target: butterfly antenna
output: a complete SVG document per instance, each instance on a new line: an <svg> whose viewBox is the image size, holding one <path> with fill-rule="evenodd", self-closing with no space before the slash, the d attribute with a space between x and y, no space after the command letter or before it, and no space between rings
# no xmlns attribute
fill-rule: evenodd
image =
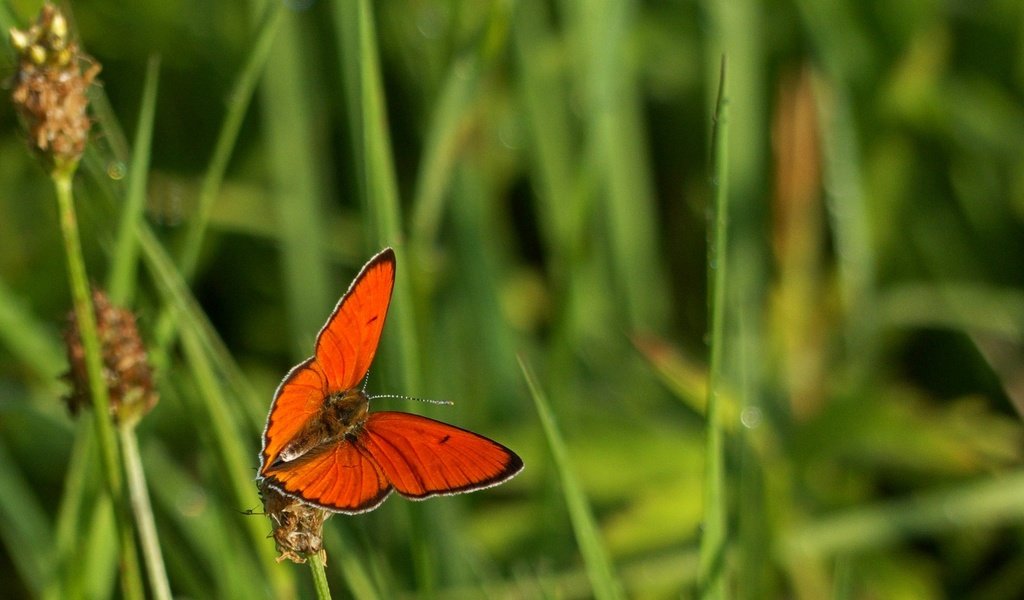
<svg viewBox="0 0 1024 600"><path fill-rule="evenodd" d="M362 391L365 393L366 388L368 384L370 373L369 368L364 378L364 382L362 387Z"/></svg>
<svg viewBox="0 0 1024 600"><path fill-rule="evenodd" d="M383 399L386 398L418 401L432 404L445 405L453 405L453 401L429 399L405 395L389 394L382 394L368 397L369 400Z"/></svg>

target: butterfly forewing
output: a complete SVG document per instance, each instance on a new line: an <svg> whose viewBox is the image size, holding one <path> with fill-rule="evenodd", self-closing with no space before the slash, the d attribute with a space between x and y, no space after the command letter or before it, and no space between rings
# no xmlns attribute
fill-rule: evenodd
<svg viewBox="0 0 1024 600"><path fill-rule="evenodd" d="M500 444L483 436L428 418L408 413L383 411L370 414L356 443L361 445L379 466L390 483L404 496L420 499L436 495L466 492L496 485L512 477L522 469L522 460L512 451Z"/></svg>
<svg viewBox="0 0 1024 600"><path fill-rule="evenodd" d="M331 393L356 387L364 377L374 357L387 312L394 282L395 266L394 251L388 248L374 256L363 268L336 307L317 337L314 356L294 368L284 379L278 389L271 407L264 435L264 445L261 455L261 475L265 474L268 468L278 457L280 453L302 430L307 421L322 408L324 399Z"/></svg>
<svg viewBox="0 0 1024 600"><path fill-rule="evenodd" d="M374 256L364 267L338 305L317 337L314 358L326 375L330 392L349 390L359 385L366 374L375 355L390 302L395 276L395 259L393 250L389 248Z"/></svg>

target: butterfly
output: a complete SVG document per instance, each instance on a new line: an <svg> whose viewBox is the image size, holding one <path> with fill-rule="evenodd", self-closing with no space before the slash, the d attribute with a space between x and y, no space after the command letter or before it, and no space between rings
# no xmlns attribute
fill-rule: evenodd
<svg viewBox="0 0 1024 600"><path fill-rule="evenodd" d="M369 398L361 387L377 350L393 290L396 266L394 250L386 248L368 261L339 302L316 338L314 355L291 369L277 388L264 431L259 470L260 483L329 511L353 514L369 511L379 506L393 490L410 499L419 500L438 495L462 493L495 486L520 473L524 463L512 450L483 436L436 420L408 413L388 411L369 412Z"/></svg>

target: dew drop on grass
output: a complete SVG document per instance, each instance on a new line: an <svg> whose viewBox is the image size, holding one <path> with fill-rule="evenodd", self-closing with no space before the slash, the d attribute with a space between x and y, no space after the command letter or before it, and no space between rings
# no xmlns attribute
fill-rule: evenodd
<svg viewBox="0 0 1024 600"><path fill-rule="evenodd" d="M757 428L763 420L763 415L761 409L755 406L743 408L740 416L741 422L746 428L751 429Z"/></svg>
<svg viewBox="0 0 1024 600"><path fill-rule="evenodd" d="M122 161L110 161L107 166L106 173L112 180L119 181L125 177L127 169L125 163Z"/></svg>

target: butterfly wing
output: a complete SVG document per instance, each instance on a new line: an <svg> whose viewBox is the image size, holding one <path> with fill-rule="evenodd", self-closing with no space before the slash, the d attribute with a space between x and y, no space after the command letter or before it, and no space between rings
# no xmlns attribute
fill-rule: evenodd
<svg viewBox="0 0 1024 600"><path fill-rule="evenodd" d="M372 258L363 268L346 293L341 299L317 337L314 360L326 376L329 392L342 391L356 387L365 376L375 355L390 302L395 278L395 256L392 248L387 248Z"/></svg>
<svg viewBox="0 0 1024 600"><path fill-rule="evenodd" d="M413 499L422 499L433 496L461 493L498 485L516 475L523 467L523 462L515 453L497 442L469 431L428 418L408 413L383 411L371 413L355 442L375 461L390 483L400 494Z"/></svg>
<svg viewBox="0 0 1024 600"><path fill-rule="evenodd" d="M269 470L266 480L272 487L329 510L352 514L369 511L380 505L393 490L382 470L363 449L346 439L319 452L312 453L292 462Z"/></svg>
<svg viewBox="0 0 1024 600"><path fill-rule="evenodd" d="M395 271L395 257L392 248L386 248L368 261L339 302L317 337L314 356L293 368L278 387L268 417L261 454L260 475L265 475L280 453L303 429L308 420L322 408L324 398L333 392L342 391L356 387L367 372L375 354L390 301Z"/></svg>
<svg viewBox="0 0 1024 600"><path fill-rule="evenodd" d="M260 476L265 475L268 467L274 463L283 449L302 431L307 421L322 408L324 397L328 394L327 380L319 365L311 358L293 368L279 386L269 413L265 430L261 461Z"/></svg>

